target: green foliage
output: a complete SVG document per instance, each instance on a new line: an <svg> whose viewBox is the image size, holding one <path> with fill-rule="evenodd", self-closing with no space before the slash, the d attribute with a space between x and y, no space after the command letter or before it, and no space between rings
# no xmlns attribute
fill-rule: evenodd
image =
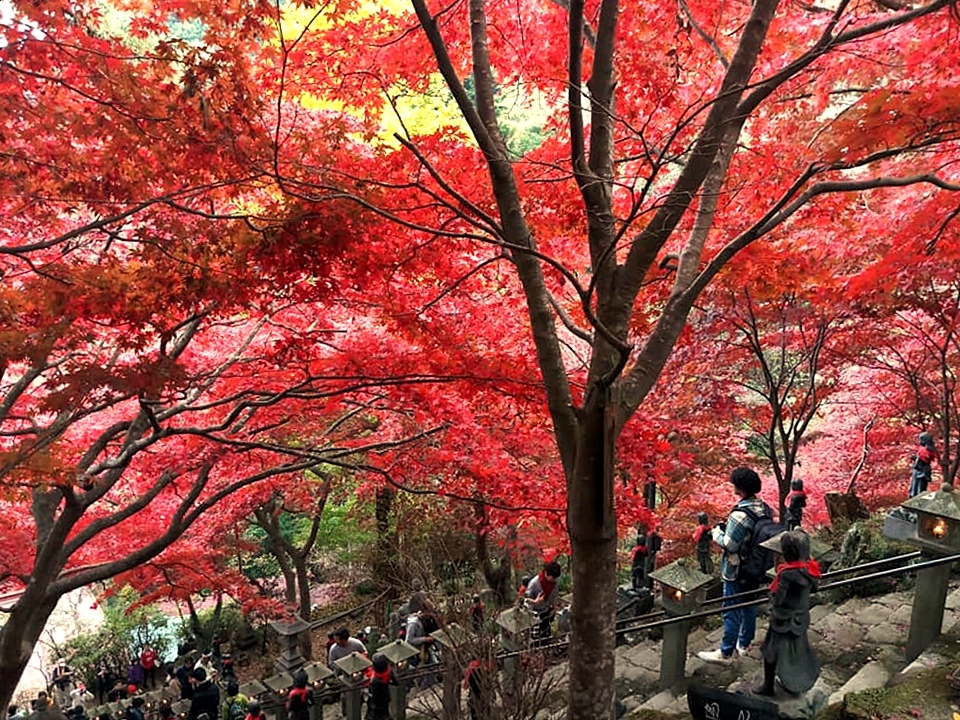
<svg viewBox="0 0 960 720"><path fill-rule="evenodd" d="M202 629L202 639L217 636L223 639L235 639L246 632L248 624L239 606L230 602L223 604L218 614L216 608L203 608L197 611L197 618ZM184 618L179 624L177 631L177 640L182 641L195 636L189 618Z"/></svg>
<svg viewBox="0 0 960 720"><path fill-rule="evenodd" d="M372 517L374 508L371 503L353 497L338 504L328 504L325 509L318 532L317 550L333 553L337 562L346 564L359 560L364 554L365 550L375 542L375 533L370 527L355 521L351 516L359 512Z"/></svg>
<svg viewBox="0 0 960 720"><path fill-rule="evenodd" d="M878 514L868 519L853 523L845 534L840 552L840 558L830 567L831 571L897 556L911 552L912 548L902 543L886 538L882 533L884 514ZM885 577L857 583L827 591L830 599L836 603L855 596L868 597L911 587L915 577L911 574L904 574Z"/></svg>
<svg viewBox="0 0 960 720"><path fill-rule="evenodd" d="M126 586L103 602L104 622L95 633L79 635L67 641L61 651L70 661L77 672L92 685L97 665L104 662L117 669L126 669L133 657L138 657L144 645L149 643L162 658L169 654L171 641L166 631L169 620L157 607L136 605L140 598L136 591Z"/></svg>

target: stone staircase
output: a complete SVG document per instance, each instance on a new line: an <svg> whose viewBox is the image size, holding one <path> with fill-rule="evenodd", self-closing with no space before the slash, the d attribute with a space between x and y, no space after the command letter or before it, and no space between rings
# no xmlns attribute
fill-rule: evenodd
<svg viewBox="0 0 960 720"><path fill-rule="evenodd" d="M810 639L823 666L820 679L808 693L800 697L791 696L780 690L775 698L782 718L810 718L825 707L842 702L846 694L899 683L920 670L946 662L938 653L938 642L912 663L907 663L904 650L908 635L914 594L913 590L866 598L853 598L839 604L823 601L811 609ZM718 648L722 632L718 619L690 631L685 681L671 690L659 692L660 642L647 639L617 648L618 695L627 707L627 719L638 710L654 710L680 718L690 717L685 690L689 682L735 692L745 692L762 681L762 663L758 651L727 664L706 663L696 658L696 651ZM944 641L960 637L960 589L951 584L941 630ZM766 630L766 620L762 612L758 620L757 643L762 639Z"/></svg>

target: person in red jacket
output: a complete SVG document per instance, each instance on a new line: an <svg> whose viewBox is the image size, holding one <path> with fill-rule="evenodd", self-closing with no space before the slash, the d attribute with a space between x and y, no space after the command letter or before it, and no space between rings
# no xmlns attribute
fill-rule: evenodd
<svg viewBox="0 0 960 720"><path fill-rule="evenodd" d="M140 655L140 663L144 671L144 687L148 686L152 689L157 689L157 683L156 676L158 661L158 653L149 645L145 645Z"/></svg>

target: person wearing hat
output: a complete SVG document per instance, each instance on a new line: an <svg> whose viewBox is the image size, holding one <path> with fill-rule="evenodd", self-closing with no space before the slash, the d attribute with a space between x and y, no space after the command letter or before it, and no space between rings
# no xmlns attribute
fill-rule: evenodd
<svg viewBox="0 0 960 720"><path fill-rule="evenodd" d="M188 720L197 720L201 715L206 714L210 720L214 720L219 717L220 699L219 690L208 676L206 670L201 666L197 666L191 671L190 680L193 687L193 694L188 714Z"/></svg>

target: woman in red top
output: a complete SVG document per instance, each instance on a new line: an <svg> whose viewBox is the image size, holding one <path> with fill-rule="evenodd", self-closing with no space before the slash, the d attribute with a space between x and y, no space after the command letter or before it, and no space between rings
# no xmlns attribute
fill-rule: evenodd
<svg viewBox="0 0 960 720"><path fill-rule="evenodd" d="M144 687L148 685L152 690L157 688L156 674L158 659L158 653L147 644L142 650L140 657L140 663L144 670Z"/></svg>

